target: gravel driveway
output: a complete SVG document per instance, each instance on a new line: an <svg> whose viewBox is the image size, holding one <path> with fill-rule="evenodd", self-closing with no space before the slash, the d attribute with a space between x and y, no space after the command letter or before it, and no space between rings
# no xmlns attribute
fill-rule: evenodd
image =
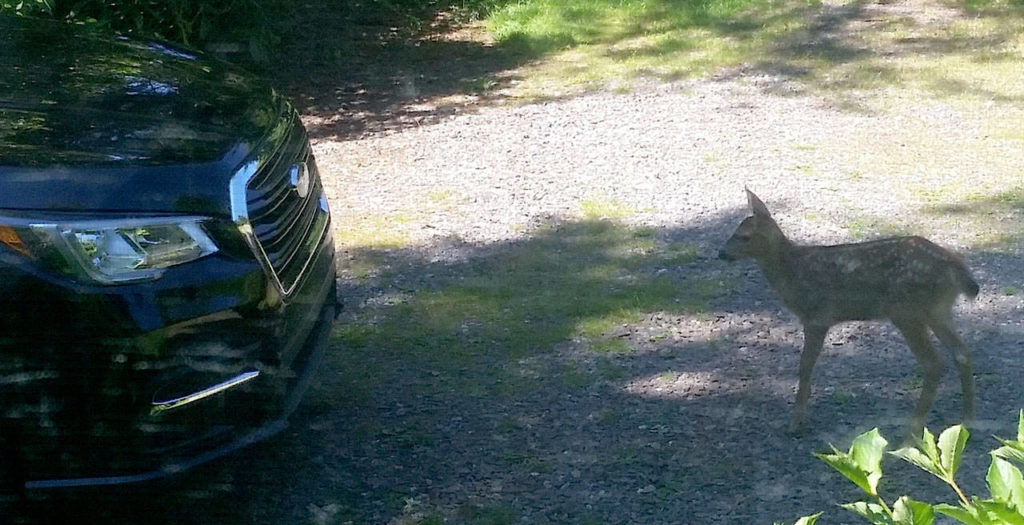
<svg viewBox="0 0 1024 525"><path fill-rule="evenodd" d="M876 426L896 442L920 385L913 358L891 326L879 323L852 323L832 331L816 372L808 437L792 438L783 433L792 403L801 334L795 318L783 310L752 263L727 264L714 259L718 248L745 213L744 185L761 194L789 236L804 243L839 243L901 232L921 233L963 254L982 285L981 297L957 309L964 337L975 350L981 415L971 447L976 456L963 472L964 485L981 494L991 435L1013 436L1020 406L1022 312L1019 247L1020 208L985 198L1020 185L1000 174L1024 163L1019 141L993 138L985 131L999 112L1021 113L1014 107L964 108L933 100L882 111L867 97L857 112L827 96L804 93L798 79L745 69L702 81L645 85L629 93L597 92L565 100L453 113L437 122L343 141L321 140L316 146L321 164L334 176L331 195L340 234L385 222L413 247L379 251L390 280L346 274L349 316L384 315L392 297L468 275L548 225L580 221L586 202L614 203L620 223L652 229L656 238L696 245L700 257L683 267L653 270L722 282L707 313L657 311L616 331L636 351L612 358L621 375L566 387L563 363L588 361L573 341L514 363L497 363L545 376L538 389L509 398L480 397L475 391L441 390L430 395L412 394L403 385L431 381L431 372L399 363L365 405L349 407L348 417L389 422L367 440L344 437L353 425L326 408L312 419L339 456L310 467L300 502L314 494L316 516L358 523L412 523L441 518L453 523L772 523L825 509L824 523L853 523L853 517L834 505L857 498L856 490L811 455ZM886 470L902 477L887 488L892 499L908 490L918 499L952 501L936 484L892 460ZM958 382L948 369L928 425L936 431L958 421ZM342 249L341 264L361 258L366 249L350 245ZM336 488L324 488L325 473Z"/></svg>

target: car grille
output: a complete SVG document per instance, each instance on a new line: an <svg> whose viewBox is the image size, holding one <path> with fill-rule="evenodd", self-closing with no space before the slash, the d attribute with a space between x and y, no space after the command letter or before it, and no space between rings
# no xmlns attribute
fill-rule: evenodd
<svg viewBox="0 0 1024 525"><path fill-rule="evenodd" d="M251 247L283 294L289 295L303 275L327 228L329 217L327 203L305 132L296 119L289 128L286 136L274 151L266 152L241 168L232 181L232 204L235 220L246 236Z"/></svg>

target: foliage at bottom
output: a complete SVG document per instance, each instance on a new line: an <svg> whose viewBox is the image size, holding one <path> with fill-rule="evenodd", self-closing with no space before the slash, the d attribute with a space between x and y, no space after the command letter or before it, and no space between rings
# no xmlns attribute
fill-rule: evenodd
<svg viewBox="0 0 1024 525"><path fill-rule="evenodd" d="M1024 477L1015 463L1024 465L1024 409L1019 416L1017 440L996 439L1003 445L990 452L991 462L986 478L990 494L987 498L967 497L956 481L955 476L961 464L969 433L962 425L952 426L941 433L937 440L926 428L916 446L905 447L888 453L920 468L940 479L952 489L958 500L956 505L945 503L932 504L913 500L908 495L901 496L889 505L877 490L883 475L881 465L888 443L876 428L855 438L848 452L843 452L832 446L833 453L816 455L860 488L866 495L866 500L846 504L841 506L876 525L931 525L939 513L969 525L1024 525ZM801 518L795 525L813 525L821 513Z"/></svg>

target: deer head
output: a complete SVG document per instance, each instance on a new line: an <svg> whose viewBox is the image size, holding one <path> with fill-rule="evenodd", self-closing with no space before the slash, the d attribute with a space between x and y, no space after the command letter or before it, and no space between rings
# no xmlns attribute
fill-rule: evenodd
<svg viewBox="0 0 1024 525"><path fill-rule="evenodd" d="M767 257L788 241L772 217L767 207L754 193L747 188L746 192L752 215L743 220L719 252L719 258L726 260L734 260L748 258L760 259Z"/></svg>

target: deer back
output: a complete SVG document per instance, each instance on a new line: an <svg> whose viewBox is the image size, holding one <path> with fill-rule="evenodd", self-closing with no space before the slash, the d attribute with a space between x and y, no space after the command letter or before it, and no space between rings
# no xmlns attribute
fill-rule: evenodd
<svg viewBox="0 0 1024 525"><path fill-rule="evenodd" d="M789 241L775 222L767 208L754 194L748 191L748 197L753 214L742 221L720 252L720 257L729 260L747 258L755 259L771 285L787 306L803 320L831 324L842 321L926 314L949 309L960 293L972 298L978 294L978 286L962 261L952 253L921 237L900 237L860 243L826 246L798 246Z"/></svg>
<svg viewBox="0 0 1024 525"><path fill-rule="evenodd" d="M914 316L948 309L961 293L973 298L978 292L978 286L961 260L946 250L921 237L899 237L862 243L827 246L792 246L779 260L757 260L769 280L788 307L802 318L819 319L824 322Z"/></svg>

